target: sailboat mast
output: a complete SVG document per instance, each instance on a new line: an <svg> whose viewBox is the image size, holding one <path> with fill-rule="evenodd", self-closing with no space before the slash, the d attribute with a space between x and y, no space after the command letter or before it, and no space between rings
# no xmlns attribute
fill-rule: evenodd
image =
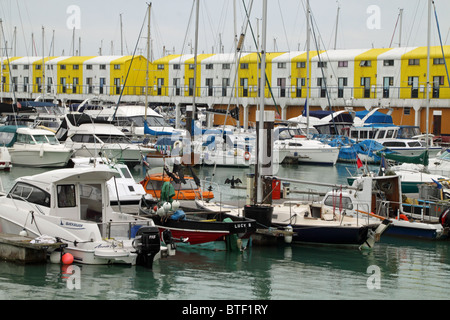
<svg viewBox="0 0 450 320"><path fill-rule="evenodd" d="M306 16L307 26L306 31L307 29L307 42L306 63L306 99L304 108L306 108L307 120L307 126L306 131L308 137L309 135L309 125L310 121L309 110L309 95L310 79L309 75L310 69L310 19L310 7L309 0L307 0Z"/></svg>
<svg viewBox="0 0 450 320"><path fill-rule="evenodd" d="M260 83L260 100L259 117L258 140L258 154L256 182L257 190L257 203L261 203L263 199L263 186L264 182L263 180L262 173L264 154L264 143L263 139L264 135L264 110L265 88L265 80L266 58L266 42L267 20L267 0L263 0L263 14L261 50L261 60Z"/></svg>
<svg viewBox="0 0 450 320"><path fill-rule="evenodd" d="M196 17L195 32L194 53L194 63L193 94L192 116L192 122L195 123L196 115L196 105L195 107L196 99L196 94L197 88L196 90L197 74L197 61L198 39L198 35L199 13L199 6L200 0L196 0ZM191 126L191 140L195 139L194 138L194 126Z"/></svg>
<svg viewBox="0 0 450 320"><path fill-rule="evenodd" d="M432 0L428 0L428 16L427 37L427 70L426 91L426 146L428 151L429 143L429 116L430 96L430 91L429 93L430 87L430 41L431 19L431 8Z"/></svg>
<svg viewBox="0 0 450 320"><path fill-rule="evenodd" d="M149 79L149 72L150 52L150 23L151 3L149 3L148 8L148 15L147 34L147 54L146 73L146 81L145 100L145 114L144 119L147 120L148 97Z"/></svg>

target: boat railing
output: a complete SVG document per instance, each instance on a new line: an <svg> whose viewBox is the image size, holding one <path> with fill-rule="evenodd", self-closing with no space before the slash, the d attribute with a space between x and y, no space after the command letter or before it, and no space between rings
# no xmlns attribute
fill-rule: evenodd
<svg viewBox="0 0 450 320"><path fill-rule="evenodd" d="M149 219L147 220L120 221L111 221L98 223L99 228L101 232L103 238L110 239L126 239L124 238L130 239L134 238L134 236L139 228L145 226L153 226L153 221Z"/></svg>
<svg viewBox="0 0 450 320"><path fill-rule="evenodd" d="M445 207L449 207L449 205L440 204L439 202L422 202L424 203L413 206L417 209L410 212L405 211L403 207L405 205L403 202L399 202L387 200L377 200L377 215L386 218L401 220L409 220L408 216L413 219L417 221L429 223L437 223ZM398 208L394 212L394 208Z"/></svg>

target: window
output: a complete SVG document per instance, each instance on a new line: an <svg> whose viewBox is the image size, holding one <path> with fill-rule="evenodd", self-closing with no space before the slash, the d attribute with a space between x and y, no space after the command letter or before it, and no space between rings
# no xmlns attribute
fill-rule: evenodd
<svg viewBox="0 0 450 320"><path fill-rule="evenodd" d="M441 65L445 64L445 62L444 58L434 58L433 60L433 64L436 65Z"/></svg>
<svg viewBox="0 0 450 320"><path fill-rule="evenodd" d="M158 70L164 70L164 64L158 64L157 67Z"/></svg>
<svg viewBox="0 0 450 320"><path fill-rule="evenodd" d="M76 134L72 136L71 139L73 142L88 143L94 143L96 140L94 136L93 135L83 134Z"/></svg>
<svg viewBox="0 0 450 320"><path fill-rule="evenodd" d="M193 64L189 64L189 69L192 70L194 69L195 65Z"/></svg>
<svg viewBox="0 0 450 320"><path fill-rule="evenodd" d="M120 70L121 69L121 65L119 64L114 64L114 69L116 70Z"/></svg>
<svg viewBox="0 0 450 320"><path fill-rule="evenodd" d="M348 61L338 61L338 67L348 67Z"/></svg>
<svg viewBox="0 0 450 320"><path fill-rule="evenodd" d="M371 65L371 61L369 60L363 60L360 62L360 66L363 67L370 67Z"/></svg>
<svg viewBox="0 0 450 320"><path fill-rule="evenodd" d="M406 115L410 115L411 113L411 107L404 107L403 110L403 114Z"/></svg>
<svg viewBox="0 0 450 320"><path fill-rule="evenodd" d="M174 64L173 67L174 70L180 70L180 64Z"/></svg>
<svg viewBox="0 0 450 320"><path fill-rule="evenodd" d="M280 69L285 69L286 67L286 63L282 62L278 62L280 63L277 63L277 68Z"/></svg>
<svg viewBox="0 0 450 320"><path fill-rule="evenodd" d="M75 185L70 184L72 185L58 185L57 188L57 199L58 207L61 208L74 207L76 206L76 202Z"/></svg>
<svg viewBox="0 0 450 320"><path fill-rule="evenodd" d="M384 60L383 63L384 66L394 66L394 60Z"/></svg>
<svg viewBox="0 0 450 320"><path fill-rule="evenodd" d="M341 197L338 195L329 195L324 201L324 205L334 207L340 207L342 204L342 207L343 209L352 210L353 208L352 202L350 198L348 197L342 197L342 200Z"/></svg>
<svg viewBox="0 0 450 320"><path fill-rule="evenodd" d="M41 70L41 66L42 65L39 64L35 65L35 70Z"/></svg>
<svg viewBox="0 0 450 320"><path fill-rule="evenodd" d="M23 65L23 70L29 70L29 65Z"/></svg>
<svg viewBox="0 0 450 320"><path fill-rule="evenodd" d="M49 207L50 205L50 195L46 192L39 188L24 183L18 182L14 187L9 194L13 198L21 200L25 200L32 203Z"/></svg>
<svg viewBox="0 0 450 320"><path fill-rule="evenodd" d="M321 61L319 61L318 64L318 68L326 68L327 66L327 62Z"/></svg>
<svg viewBox="0 0 450 320"><path fill-rule="evenodd" d="M248 69L249 67L248 63L241 63L240 65L240 69Z"/></svg>
<svg viewBox="0 0 450 320"><path fill-rule="evenodd" d="M105 64L101 64L100 66L99 64L99 69L102 70L106 70L106 65Z"/></svg>
<svg viewBox="0 0 450 320"><path fill-rule="evenodd" d="M409 59L408 61L408 65L420 65L420 59Z"/></svg>
<svg viewBox="0 0 450 320"><path fill-rule="evenodd" d="M226 64L222 64L222 69L226 70L224 69L230 69L230 64L228 63L224 63Z"/></svg>
<svg viewBox="0 0 450 320"><path fill-rule="evenodd" d="M75 64L73 66L73 70L79 70L79 65Z"/></svg>
<svg viewBox="0 0 450 320"><path fill-rule="evenodd" d="M66 70L66 65L62 64L60 66L60 70Z"/></svg>
<svg viewBox="0 0 450 320"><path fill-rule="evenodd" d="M297 62L296 67L299 68L305 68L306 66L306 62L302 61L303 62Z"/></svg>
<svg viewBox="0 0 450 320"><path fill-rule="evenodd" d="M92 70L92 65L91 64L87 64L86 67L87 70Z"/></svg>
<svg viewBox="0 0 450 320"><path fill-rule="evenodd" d="M213 64L206 64L205 67L207 70L212 70L213 68Z"/></svg>

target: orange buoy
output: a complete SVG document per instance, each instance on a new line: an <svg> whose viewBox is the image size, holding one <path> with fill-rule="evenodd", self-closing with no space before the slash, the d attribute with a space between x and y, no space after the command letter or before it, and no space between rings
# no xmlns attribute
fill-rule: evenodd
<svg viewBox="0 0 450 320"><path fill-rule="evenodd" d="M74 260L73 255L69 253L65 253L62 257L61 259L62 263L67 265L72 264Z"/></svg>

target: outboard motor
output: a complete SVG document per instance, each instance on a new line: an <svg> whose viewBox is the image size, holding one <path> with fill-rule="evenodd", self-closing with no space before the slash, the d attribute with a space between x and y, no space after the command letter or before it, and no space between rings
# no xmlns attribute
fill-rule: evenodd
<svg viewBox="0 0 450 320"><path fill-rule="evenodd" d="M153 226L142 227L136 232L136 236L133 245L136 250L138 254L136 264L150 268L152 268L154 258L160 251L161 246L161 242L158 228Z"/></svg>
<svg viewBox="0 0 450 320"><path fill-rule="evenodd" d="M172 236L172 234L170 230L167 229L163 231L162 235L162 239L164 243L165 243L167 247L168 255L171 256L175 255L176 247L175 239Z"/></svg>

